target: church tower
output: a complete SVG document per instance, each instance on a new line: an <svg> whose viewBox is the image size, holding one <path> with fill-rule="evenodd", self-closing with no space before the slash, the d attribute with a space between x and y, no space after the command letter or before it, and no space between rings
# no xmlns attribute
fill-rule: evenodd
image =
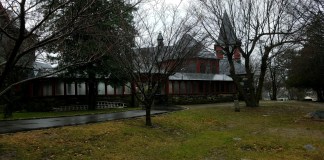
<svg viewBox="0 0 324 160"><path fill-rule="evenodd" d="M224 54L222 50L222 47L229 46L231 51L231 48L232 50L235 44L236 44L238 39L237 38L233 28L230 22L227 12L224 12L222 20L222 22L217 42L219 43L215 44L214 49L215 49L217 58L222 59L224 58ZM241 58L241 55L238 49L235 49L234 52L233 56L233 60L239 62Z"/></svg>

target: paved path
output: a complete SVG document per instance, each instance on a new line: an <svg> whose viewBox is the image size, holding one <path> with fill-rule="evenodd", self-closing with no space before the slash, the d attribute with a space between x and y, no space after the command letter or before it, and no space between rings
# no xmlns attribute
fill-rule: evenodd
<svg viewBox="0 0 324 160"><path fill-rule="evenodd" d="M4 121L0 121L0 134L7 133L12 133L21 131L25 131L41 129L56 127L75 125L79 125L84 124L100 122L112 120L123 119L138 117L145 116L145 110L136 110L132 111L129 111L117 113L102 114L86 115L80 116L64 117L50 118L38 119L20 120ZM169 111L152 110L151 113L152 115L157 114L167 113Z"/></svg>

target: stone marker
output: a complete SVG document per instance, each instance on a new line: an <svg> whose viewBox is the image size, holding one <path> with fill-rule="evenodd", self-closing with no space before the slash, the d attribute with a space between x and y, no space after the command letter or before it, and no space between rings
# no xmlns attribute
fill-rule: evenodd
<svg viewBox="0 0 324 160"><path fill-rule="evenodd" d="M313 151L317 149L313 146L314 145L308 144L306 146L305 144L303 148L308 151Z"/></svg>

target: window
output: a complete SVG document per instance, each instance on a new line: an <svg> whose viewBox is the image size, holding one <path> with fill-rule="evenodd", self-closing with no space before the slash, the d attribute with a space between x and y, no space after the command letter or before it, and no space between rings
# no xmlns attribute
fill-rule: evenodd
<svg viewBox="0 0 324 160"><path fill-rule="evenodd" d="M55 95L64 95L64 83L62 82L56 82L55 87Z"/></svg>
<svg viewBox="0 0 324 160"><path fill-rule="evenodd" d="M213 93L215 93L215 83L213 82L211 82L210 88L210 92Z"/></svg>
<svg viewBox="0 0 324 160"><path fill-rule="evenodd" d="M116 94L118 95L122 95L123 93L123 86L116 86Z"/></svg>
<svg viewBox="0 0 324 160"><path fill-rule="evenodd" d="M203 82L199 82L199 94L203 94L204 92L204 83Z"/></svg>
<svg viewBox="0 0 324 160"><path fill-rule="evenodd" d="M132 84L128 83L125 85L124 94L131 94L131 85Z"/></svg>
<svg viewBox="0 0 324 160"><path fill-rule="evenodd" d="M169 94L173 94L173 90L171 89L173 89L172 82L169 82L168 86L169 88Z"/></svg>
<svg viewBox="0 0 324 160"><path fill-rule="evenodd" d="M206 72L204 73L211 73L211 65L208 63L206 67Z"/></svg>
<svg viewBox="0 0 324 160"><path fill-rule="evenodd" d="M50 82L44 82L43 85L43 96L51 96L52 94L52 86Z"/></svg>
<svg viewBox="0 0 324 160"><path fill-rule="evenodd" d="M186 84L183 80L181 83L180 81L180 94L186 94Z"/></svg>
<svg viewBox="0 0 324 160"><path fill-rule="evenodd" d="M203 63L201 63L200 66L200 73L206 73L206 65Z"/></svg>
<svg viewBox="0 0 324 160"><path fill-rule="evenodd" d="M173 84L174 90L174 94L179 94L179 82L178 81L174 81L174 86Z"/></svg>
<svg viewBox="0 0 324 160"><path fill-rule="evenodd" d="M77 86L77 91L78 93L76 94L81 95L86 95L86 83L84 82L80 82L82 83L78 83Z"/></svg>
<svg viewBox="0 0 324 160"><path fill-rule="evenodd" d="M75 83L73 82L69 83L66 83L66 95L75 95Z"/></svg>
<svg viewBox="0 0 324 160"><path fill-rule="evenodd" d="M193 94L197 94L198 92L197 87L198 89L198 84L197 83L199 82L192 82L192 92Z"/></svg>
<svg viewBox="0 0 324 160"><path fill-rule="evenodd" d="M191 94L192 92L192 83L189 81L188 81L186 86L187 94Z"/></svg>
<svg viewBox="0 0 324 160"><path fill-rule="evenodd" d="M215 82L215 88L216 92L220 92L220 84L217 80L217 82Z"/></svg>
<svg viewBox="0 0 324 160"><path fill-rule="evenodd" d="M110 95L114 95L114 87L110 85L107 85L107 94Z"/></svg>
<svg viewBox="0 0 324 160"><path fill-rule="evenodd" d="M99 82L98 85L98 95L105 95L105 83L103 82Z"/></svg>

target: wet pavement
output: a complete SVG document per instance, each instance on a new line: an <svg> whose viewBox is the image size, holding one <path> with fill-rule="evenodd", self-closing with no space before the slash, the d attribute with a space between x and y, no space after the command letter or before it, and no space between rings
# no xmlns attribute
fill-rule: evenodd
<svg viewBox="0 0 324 160"><path fill-rule="evenodd" d="M124 119L138 117L145 116L145 110L133 110L135 111L130 111L115 113L104 114L84 115L80 116L64 117L49 118L39 119L17 120L7 121L0 121L0 134L8 133L12 133L16 132L34 130L58 127L76 125L80 125L84 124L102 122L112 120ZM151 115L166 113L169 111L157 110L152 110Z"/></svg>

